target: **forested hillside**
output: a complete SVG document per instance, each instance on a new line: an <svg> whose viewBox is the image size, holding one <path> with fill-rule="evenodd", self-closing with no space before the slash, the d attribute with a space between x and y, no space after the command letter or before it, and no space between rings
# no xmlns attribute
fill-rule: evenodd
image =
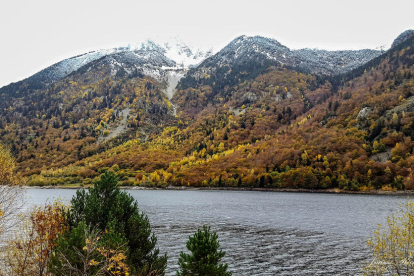
<svg viewBox="0 0 414 276"><path fill-rule="evenodd" d="M12 153L16 156L19 171L25 176L41 173L42 168L54 168L68 165L88 156L93 155L127 139L146 136L147 129L156 129L164 122L172 118L172 107L167 97L161 91L164 86L152 78L137 74L122 78L117 76L107 77L107 73L100 67L85 73L74 74L42 90L36 90L23 98L16 95L3 95L4 100L0 102L1 112L0 122L2 142L10 146ZM117 130L121 135L105 145L104 140ZM132 131L139 126L140 132ZM91 77L97 81L90 82Z"/></svg>
<svg viewBox="0 0 414 276"><path fill-rule="evenodd" d="M130 73L120 70L115 75L98 60L94 66L82 67L68 76L44 88L6 94L2 93L0 125L2 142L10 147L18 162L17 170L32 185L52 185L68 183L90 184L106 171L113 170L125 185L160 186L174 185L182 186L301 188L317 189L336 188L347 190L390 189L414 189L414 154L414 38L411 37L360 67L341 75L316 75L302 69L277 63L251 61L234 65L225 64L198 77L190 74L197 69L191 69L187 77L181 80L171 101L164 93L166 84L139 71Z"/></svg>

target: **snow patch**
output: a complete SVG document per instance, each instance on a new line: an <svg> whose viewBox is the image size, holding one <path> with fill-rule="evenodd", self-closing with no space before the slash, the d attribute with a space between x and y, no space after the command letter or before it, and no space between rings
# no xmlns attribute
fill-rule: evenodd
<svg viewBox="0 0 414 276"><path fill-rule="evenodd" d="M185 76L186 72L184 71L174 71L170 70L172 71L167 71L166 74L165 79L167 83L167 86L164 92L170 100L171 100L176 90L176 87L181 79L182 78Z"/></svg>

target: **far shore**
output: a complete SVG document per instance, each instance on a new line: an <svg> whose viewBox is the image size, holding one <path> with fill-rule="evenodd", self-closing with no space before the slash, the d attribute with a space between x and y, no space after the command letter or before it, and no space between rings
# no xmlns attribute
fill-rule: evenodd
<svg viewBox="0 0 414 276"><path fill-rule="evenodd" d="M377 190L373 189L368 191L351 191L336 189L296 189L274 188L258 188L244 187L240 188L236 187L198 187L176 186L169 186L165 188L152 187L132 186L120 186L121 189L130 190L189 190L187 191L195 190L206 191L210 190L217 191L249 191L272 192L278 192L301 193L317 193L340 194L351 194L374 195L414 195L414 190L399 190L395 191ZM77 185L65 185L63 186L23 186L23 188L32 189L78 189L94 187L91 185L87 185L83 186Z"/></svg>

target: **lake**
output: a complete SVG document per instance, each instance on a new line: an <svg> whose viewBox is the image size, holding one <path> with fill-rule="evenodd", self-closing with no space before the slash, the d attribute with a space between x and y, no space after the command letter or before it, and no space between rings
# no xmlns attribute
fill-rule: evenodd
<svg viewBox="0 0 414 276"><path fill-rule="evenodd" d="M227 252L225 259L234 275L357 275L361 273L360 266L372 260L366 241L372 235L378 224L385 224L387 216L398 210L398 205L408 202L407 196L295 193L241 191L159 190L127 190L138 201L140 210L148 215L154 232L158 238L158 245L162 253L167 252L169 257L167 275L175 275L179 253L186 250L185 245L189 236L204 224L211 226L212 230L217 231L222 249ZM54 197L60 197L67 201L75 194L76 190L62 189L27 189L28 204L41 204Z"/></svg>

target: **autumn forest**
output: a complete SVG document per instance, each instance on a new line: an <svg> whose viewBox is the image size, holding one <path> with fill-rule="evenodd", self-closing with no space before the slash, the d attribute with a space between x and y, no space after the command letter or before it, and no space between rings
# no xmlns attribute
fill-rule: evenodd
<svg viewBox="0 0 414 276"><path fill-rule="evenodd" d="M17 163L15 171L26 180L27 185L91 185L107 172L115 173L123 186L162 187L173 186L255 188L316 189L335 189L353 191L414 189L414 40L409 39L362 66L346 74L332 76L318 75L281 64L249 63L232 68L227 66L196 76L189 74L180 80L175 93L171 99L164 93L167 84L139 71L111 73L110 69L97 62L86 65L63 79L51 84L23 82L1 89L0 114L1 143L10 150Z"/></svg>

